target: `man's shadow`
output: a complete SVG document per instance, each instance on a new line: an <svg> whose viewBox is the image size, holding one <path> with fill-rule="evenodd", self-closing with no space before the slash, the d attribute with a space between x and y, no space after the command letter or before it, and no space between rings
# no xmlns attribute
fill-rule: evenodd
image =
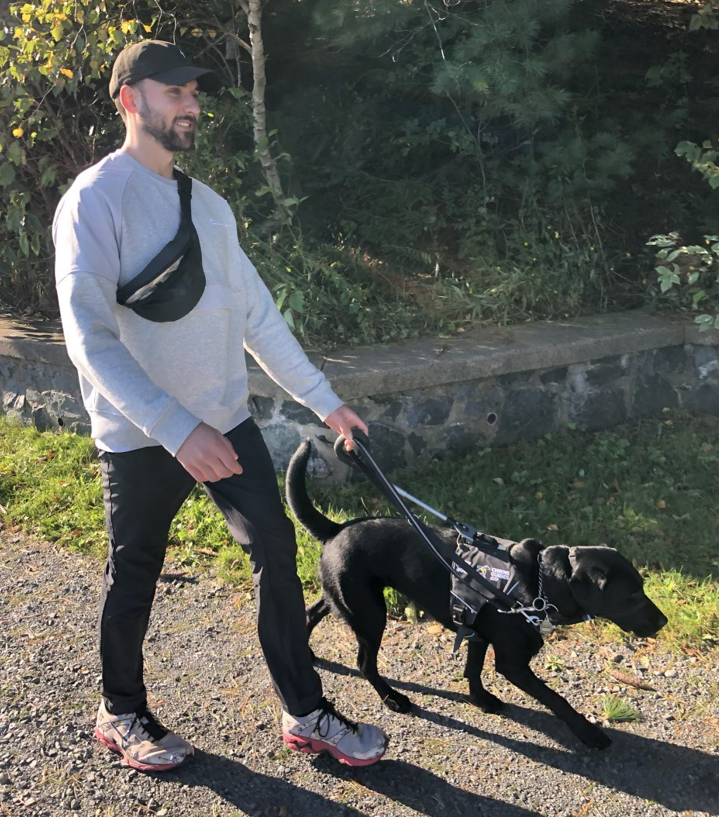
<svg viewBox="0 0 719 817"><path fill-rule="evenodd" d="M256 817L278 817L284 813L294 817L337 817L342 814L352 817L368 817L364 811L336 801L277 777L253 772L242 763L214 753L197 751L192 761L175 770L163 773L162 779L191 787L202 786L211 789L243 813ZM494 817L538 817L537 813L502 801L465 791L426 770L402 761L384 760L370 767L350 768L342 766L328 756L320 756L311 760L318 772L351 782L355 781L362 786L403 804L428 817L479 817L483 815ZM374 806L371 813L377 814Z"/></svg>

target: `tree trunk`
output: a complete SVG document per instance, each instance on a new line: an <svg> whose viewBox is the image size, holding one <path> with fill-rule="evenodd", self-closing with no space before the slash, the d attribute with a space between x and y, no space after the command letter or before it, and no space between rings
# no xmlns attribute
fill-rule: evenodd
<svg viewBox="0 0 719 817"><path fill-rule="evenodd" d="M261 24L263 0L239 0L247 17L250 37L253 72L253 104L254 138L261 164L275 203L275 217L283 221L286 211L280 178L276 163L271 152L266 124L265 92L266 82L265 68L266 58L262 39Z"/></svg>

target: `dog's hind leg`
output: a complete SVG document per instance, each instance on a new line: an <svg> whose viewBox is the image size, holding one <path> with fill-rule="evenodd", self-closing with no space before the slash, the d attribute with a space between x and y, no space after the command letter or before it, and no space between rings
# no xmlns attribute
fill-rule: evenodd
<svg viewBox="0 0 719 817"><path fill-rule="evenodd" d="M392 711L400 713L408 713L412 707L412 703L408 697L391 687L380 675L377 664L377 658L381 643L385 622L383 613L382 622L363 619L360 630L355 629L355 633L359 646L357 658L357 665L364 676L377 692L385 705Z"/></svg>
<svg viewBox="0 0 719 817"><path fill-rule="evenodd" d="M308 631L308 635L310 635L319 622L331 612L331 608L324 595L306 610L306 623Z"/></svg>
<svg viewBox="0 0 719 817"><path fill-rule="evenodd" d="M331 612L331 607L323 594L313 605L306 609L306 624L308 632L308 638L319 622ZM317 662L317 657L314 652L310 650L313 662Z"/></svg>
<svg viewBox="0 0 719 817"><path fill-rule="evenodd" d="M475 634L468 642L468 652L464 675L469 681L470 701L487 713L495 713L501 710L503 704L501 700L489 692L483 687L481 675L488 646L488 642Z"/></svg>
<svg viewBox="0 0 719 817"><path fill-rule="evenodd" d="M380 675L377 665L377 658L386 624L386 607L382 587L369 587L347 577L348 581L342 583L340 596L330 590L332 601L353 631L358 641L357 665L360 671L377 692L385 705L394 712L406 713L410 711L412 704L409 698L391 687Z"/></svg>

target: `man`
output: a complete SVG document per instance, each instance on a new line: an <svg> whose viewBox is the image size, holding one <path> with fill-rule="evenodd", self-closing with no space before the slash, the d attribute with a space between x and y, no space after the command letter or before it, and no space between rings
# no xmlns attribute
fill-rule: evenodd
<svg viewBox="0 0 719 817"><path fill-rule="evenodd" d="M311 752L328 751L347 765L376 763L386 750L386 737L377 727L350 722L325 700L308 645L301 586L296 571L294 529L283 510L269 453L247 408L248 392L243 343L269 375L335 430L350 437L353 426L367 431L362 420L333 393L323 374L309 362L238 243L234 217L227 202L201 182L189 179L174 168L174 153L192 148L199 114L198 91L211 91L219 83L215 74L192 65L178 47L161 41L145 41L123 49L114 64L109 89L126 125L124 146L81 173L60 201L53 224L57 289L68 354L78 370L83 397L100 454L109 548L101 601L100 642L103 686L95 736L137 769L156 771L175 767L194 752L190 743L165 728L149 710L143 676L142 648L170 524L196 482L200 482L224 516L231 533L250 555L257 605L259 639L283 712L283 739L293 748Z"/></svg>

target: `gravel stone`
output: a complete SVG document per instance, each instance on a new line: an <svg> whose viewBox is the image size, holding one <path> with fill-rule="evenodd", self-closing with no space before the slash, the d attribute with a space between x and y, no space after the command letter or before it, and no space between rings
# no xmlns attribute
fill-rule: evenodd
<svg viewBox="0 0 719 817"><path fill-rule="evenodd" d="M496 674L490 649L484 684L507 704L501 715L487 715L467 702L462 655L451 658L452 637L432 631L432 624L389 620L379 661L381 672L414 701L413 714L397 715L384 708L373 689L357 674L355 638L343 624L328 618L313 632L312 642L326 694L350 718L378 723L391 737L386 759L371 767L350 769L325 756L310 756L288 750L280 736L281 711L267 675L255 632L255 607L248 588L223 586L214 574L167 563L172 593L158 592L145 648L150 706L167 725L194 742L196 757L176 770L151 776L130 770L92 738L99 691L96 621L101 563L0 527L0 812L17 817L246 817L591 817L719 816L719 676L716 657L705 653L683 658L656 644L633 640L606 648L591 639L589 627L561 628L549 638L544 653L564 659L559 674L545 669L541 653L535 661L536 672L581 712L602 725L602 689L627 698L642 713L642 721L603 726L615 742L605 753L586 749L558 719ZM622 654L624 668L651 672L654 693L618 683L603 673Z"/></svg>

